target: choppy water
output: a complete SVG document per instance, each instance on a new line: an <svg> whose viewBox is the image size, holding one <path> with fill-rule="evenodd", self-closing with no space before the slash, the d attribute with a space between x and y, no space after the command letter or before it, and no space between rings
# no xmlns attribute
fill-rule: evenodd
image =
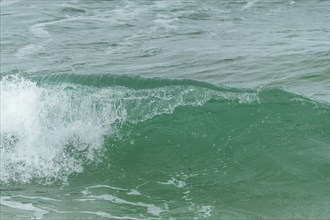
<svg viewBox="0 0 330 220"><path fill-rule="evenodd" d="M329 219L329 88L329 1L255 0L205 1L189 0L135 1L75 0L69 1L1 0L1 183L0 219L241 219Z"/></svg>

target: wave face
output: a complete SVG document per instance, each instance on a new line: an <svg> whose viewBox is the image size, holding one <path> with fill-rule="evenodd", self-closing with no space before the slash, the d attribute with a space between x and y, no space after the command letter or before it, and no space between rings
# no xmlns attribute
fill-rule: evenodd
<svg viewBox="0 0 330 220"><path fill-rule="evenodd" d="M11 185L29 188L36 184L46 188L59 184L77 188L77 203L83 206L95 201L116 212L113 216L101 207L99 212L82 210L78 213L60 210L55 211L59 216L99 215L111 218L125 213L125 218L136 218L136 212L143 213L143 218L163 217L174 215L180 218L187 216L236 218L241 217L263 217L271 213L275 216L297 216L303 213L323 217L326 213L325 205L328 201L324 191L328 190L329 155L329 106L279 89L268 89L257 91L222 88L199 82L125 77L89 76L57 76L29 79L11 75L1 79L1 184L5 191L13 191ZM14 208L22 206L20 198L34 199L29 190L12 198L4 194L1 201L4 206ZM41 209L33 205L29 209L20 207L26 211L32 212L36 218L49 216L54 210ZM68 202L69 197L59 190L60 198L55 198L45 193L40 200ZM261 206L266 202L272 201L272 206ZM304 210L300 206L304 197ZM177 210L178 203L181 208Z"/></svg>

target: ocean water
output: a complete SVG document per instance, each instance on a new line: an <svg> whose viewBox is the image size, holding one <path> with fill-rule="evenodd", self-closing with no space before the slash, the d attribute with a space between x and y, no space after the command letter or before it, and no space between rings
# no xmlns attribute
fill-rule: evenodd
<svg viewBox="0 0 330 220"><path fill-rule="evenodd" d="M138 1L118 0L1 0L1 104L0 219L290 219L330 219L329 174L330 170L329 153L330 62L329 51L329 0L144 0Z"/></svg>

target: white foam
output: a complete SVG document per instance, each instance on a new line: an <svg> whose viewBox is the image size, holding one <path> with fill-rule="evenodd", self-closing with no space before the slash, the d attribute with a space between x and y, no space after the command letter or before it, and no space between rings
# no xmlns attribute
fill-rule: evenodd
<svg viewBox="0 0 330 220"><path fill-rule="evenodd" d="M211 217L211 212L213 208L213 206L202 206L200 210L200 215L204 217Z"/></svg>
<svg viewBox="0 0 330 220"><path fill-rule="evenodd" d="M36 196L30 196L18 195L14 197L18 197L30 199L36 200L34 199L37 199L51 201L62 201L60 200L51 198Z"/></svg>
<svg viewBox="0 0 330 220"><path fill-rule="evenodd" d="M93 196L89 196L92 198L96 198L101 199L112 202L112 203L121 204L125 204L135 206L143 207L147 208L147 212L155 216L159 216L161 213L165 211L165 210L153 204L148 204L140 202L132 202L124 200L112 195L104 194L105 195Z"/></svg>
<svg viewBox="0 0 330 220"><path fill-rule="evenodd" d="M8 77L1 81L1 167L0 180L3 182L13 181L22 182L28 182L33 179L40 178L47 182L56 179L66 180L69 175L74 172L81 172L83 169L83 164L85 160L92 162L97 161L95 157L102 147L104 135L112 132L111 125L116 120L120 120L125 117L125 111L120 109L120 106L115 106L113 102L103 102L102 98L98 97L100 94L88 93L81 90L77 91L63 88L55 88L47 89L39 87L33 82L16 77Z"/></svg>
<svg viewBox="0 0 330 220"><path fill-rule="evenodd" d="M134 220L138 220L141 218L137 218L125 216L118 216L110 215L112 214L105 212L101 212L99 211L97 212L83 211L80 213L91 214L102 217L102 218L117 219L121 219Z"/></svg>
<svg viewBox="0 0 330 220"><path fill-rule="evenodd" d="M96 186L91 186L86 188L88 191L88 189L99 188L109 188L115 190L124 191L128 191L128 189L121 188L117 187L115 187L108 185L94 185Z"/></svg>
<svg viewBox="0 0 330 220"><path fill-rule="evenodd" d="M30 32L35 36L41 38L49 38L51 36L49 32L44 29L44 26L48 24L49 23L38 23L40 24L36 24L32 26L31 25Z"/></svg>
<svg viewBox="0 0 330 220"><path fill-rule="evenodd" d="M44 29L44 26L48 23L37 23L39 24L35 24L30 27L30 32L35 36L39 38L46 38L46 40L45 40L39 44L30 44L26 45L19 49L18 50L15 54L16 57L18 58L22 58L36 53L41 50L43 50L48 43L49 43L49 39L51 36L49 32Z"/></svg>
<svg viewBox="0 0 330 220"><path fill-rule="evenodd" d="M49 39L51 36L49 32L44 29L44 26L50 23L37 23L39 24L35 24L30 27L30 32L36 37L46 39L38 44L30 44L26 45L19 49L18 50L15 54L16 57L18 58L22 58L36 53L39 51L44 49L46 45L50 42L50 39Z"/></svg>
<svg viewBox="0 0 330 220"><path fill-rule="evenodd" d="M182 188L186 186L186 183L184 181L180 180L178 180L172 177L171 179L166 182L158 182L159 184L166 185L173 185L178 188Z"/></svg>
<svg viewBox="0 0 330 220"><path fill-rule="evenodd" d="M43 49L45 47L41 45L32 44L28 44L30 45L27 45L21 48L17 51L15 55L17 58L21 58L25 56L31 55Z"/></svg>
<svg viewBox="0 0 330 220"><path fill-rule="evenodd" d="M127 193L127 195L142 195L139 191L135 189L131 189L130 192Z"/></svg>
<svg viewBox="0 0 330 220"><path fill-rule="evenodd" d="M34 215L36 219L43 219L43 216L48 213L50 213L47 211L36 207L31 203L23 203L12 201L11 202L10 197L6 196L1 196L0 199L0 204L12 208L17 209L30 211L34 212Z"/></svg>

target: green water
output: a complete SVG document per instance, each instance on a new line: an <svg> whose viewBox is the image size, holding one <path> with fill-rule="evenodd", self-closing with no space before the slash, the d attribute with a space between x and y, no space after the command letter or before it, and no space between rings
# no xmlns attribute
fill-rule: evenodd
<svg viewBox="0 0 330 220"><path fill-rule="evenodd" d="M0 219L328 219L330 214L329 187L329 116L329 1L196 1L192 0L154 1L22 1L1 1L1 183Z"/></svg>

